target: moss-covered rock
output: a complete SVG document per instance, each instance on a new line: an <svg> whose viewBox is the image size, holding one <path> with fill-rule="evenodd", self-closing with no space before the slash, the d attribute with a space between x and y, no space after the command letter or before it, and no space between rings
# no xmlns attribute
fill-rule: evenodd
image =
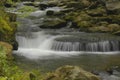
<svg viewBox="0 0 120 80"><path fill-rule="evenodd" d="M120 30L117 31L112 34L120 36Z"/></svg>
<svg viewBox="0 0 120 80"><path fill-rule="evenodd" d="M88 30L88 31L93 32L108 32L109 30L107 27L103 26L97 26L95 25L94 27L90 27Z"/></svg>
<svg viewBox="0 0 120 80"><path fill-rule="evenodd" d="M9 44L4 42L0 42L0 47L3 48L7 56L10 57L12 56L12 49L13 49L12 45Z"/></svg>
<svg viewBox="0 0 120 80"><path fill-rule="evenodd" d="M54 13L53 11L49 11L48 10L47 15L54 17L54 16L57 17L62 18L64 21L64 19L68 21L70 21L74 24L70 27L75 28L80 28L80 30L87 31L93 31L97 32L95 31L108 32L114 32L116 31L115 27L108 27L109 24L116 24L120 25L120 14L119 10L120 6L119 7L120 1L118 0L113 0L115 1L111 0L50 0L39 4L39 6L42 10L48 8L46 7L51 7L58 6L64 9L58 13ZM112 11L114 12L109 14L110 11ZM47 23L50 21L44 21ZM45 26L40 26L43 27Z"/></svg>
<svg viewBox="0 0 120 80"><path fill-rule="evenodd" d="M116 24L110 24L106 27L109 28L110 33L111 32L115 32L119 30L120 30L120 25Z"/></svg>
<svg viewBox="0 0 120 80"><path fill-rule="evenodd" d="M106 7L108 14L119 14L120 12L120 1L118 0L108 0L110 1L106 1Z"/></svg>
<svg viewBox="0 0 120 80"><path fill-rule="evenodd" d="M86 11L88 15L93 16L91 17L102 16L106 15L106 10L104 8L98 7L99 8L88 10Z"/></svg>
<svg viewBox="0 0 120 80"><path fill-rule="evenodd" d="M19 7L18 12L22 14L18 15L18 16L23 17L28 17L30 14L31 13L37 10L38 9L32 6L24 6L20 8Z"/></svg>
<svg viewBox="0 0 120 80"><path fill-rule="evenodd" d="M0 7L0 41L8 42L9 43L13 45L14 49L17 49L18 46L16 41L15 38L15 34L17 26L16 21L15 23L16 19L16 15L11 13L6 13L2 7ZM9 14L10 14L10 15L9 16Z"/></svg>
<svg viewBox="0 0 120 80"><path fill-rule="evenodd" d="M49 74L49 76L44 80L100 80L100 78L93 74L84 70L83 69L76 66L64 66L59 68L53 73Z"/></svg>
<svg viewBox="0 0 120 80"><path fill-rule="evenodd" d="M52 29L56 29L60 28L65 27L67 23L65 22L67 21L57 18L46 18L43 22L39 27L42 28L46 29L44 28Z"/></svg>

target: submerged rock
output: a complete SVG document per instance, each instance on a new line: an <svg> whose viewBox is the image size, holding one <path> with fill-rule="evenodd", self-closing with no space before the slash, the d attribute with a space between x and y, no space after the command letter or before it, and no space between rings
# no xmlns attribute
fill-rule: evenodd
<svg viewBox="0 0 120 80"><path fill-rule="evenodd" d="M45 80L99 80L101 79L97 76L91 73L84 70L83 69L76 66L67 66L69 65L58 68L54 73L52 73L48 76L47 77Z"/></svg>

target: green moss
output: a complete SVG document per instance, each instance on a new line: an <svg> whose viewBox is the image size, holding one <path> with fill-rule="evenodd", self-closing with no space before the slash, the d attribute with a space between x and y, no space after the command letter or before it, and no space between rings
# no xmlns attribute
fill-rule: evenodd
<svg viewBox="0 0 120 80"><path fill-rule="evenodd" d="M37 9L32 6L24 6L17 11L21 13L19 16L21 17L25 17L29 16L29 14L37 10Z"/></svg>
<svg viewBox="0 0 120 80"><path fill-rule="evenodd" d="M0 41L8 42L9 43L13 45L16 44L15 39L15 34L17 27L17 25L15 21L16 21L16 15L14 14L5 12L3 7L0 7Z"/></svg>
<svg viewBox="0 0 120 80"><path fill-rule="evenodd" d="M11 32L13 30L10 26L6 20L4 20L0 15L0 32L4 34L6 31L10 31Z"/></svg>
<svg viewBox="0 0 120 80"><path fill-rule="evenodd" d="M78 22L77 26L80 28L87 28L92 26L92 24L88 21L82 21Z"/></svg>
<svg viewBox="0 0 120 80"><path fill-rule="evenodd" d="M83 69L76 66L67 66L69 65L58 68L54 73L49 74L47 78L44 80L100 80L99 77L98 77L95 75L84 70Z"/></svg>

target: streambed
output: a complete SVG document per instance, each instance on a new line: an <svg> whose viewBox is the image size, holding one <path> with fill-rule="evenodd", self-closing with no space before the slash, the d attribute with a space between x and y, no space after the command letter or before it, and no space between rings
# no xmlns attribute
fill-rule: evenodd
<svg viewBox="0 0 120 80"><path fill-rule="evenodd" d="M14 51L13 54L15 58L15 63L24 70L31 70L35 69L40 70L43 72L53 71L57 68L64 65L72 65L79 66L87 70L92 72L93 71L104 74L104 76L102 74L102 77L103 79L106 74L107 76L104 80L110 80L110 75L107 73L102 73L107 70L105 69L113 68L117 68L117 72L118 71L120 70L120 62L119 64L120 58L120 37L104 33L92 33L80 32L80 30L76 29L69 28L71 25L64 26L64 28L58 29L42 29L38 26L41 26L44 21L59 20L59 19L48 17L47 18L45 14L46 10L43 11L39 10L40 11L33 12L30 16L32 15L32 17L26 18L20 18L18 17L17 21L21 23L20 24L18 27L18 31L16 35L16 38L19 44L19 48L18 51ZM115 76L120 77L120 73L118 72L117 76L116 74ZM116 80L115 78L111 78L111 80ZM53 11L54 10L56 11L56 7L55 9L53 7Z"/></svg>

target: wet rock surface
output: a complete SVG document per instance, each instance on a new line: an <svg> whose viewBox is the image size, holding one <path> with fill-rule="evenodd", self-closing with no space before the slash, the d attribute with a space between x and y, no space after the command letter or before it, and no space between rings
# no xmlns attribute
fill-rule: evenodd
<svg viewBox="0 0 120 80"><path fill-rule="evenodd" d="M49 75L45 80L57 80L55 79L62 80L100 80L100 78L95 75L84 70L78 67L74 66L63 66L65 67L61 67L57 69L54 73Z"/></svg>
<svg viewBox="0 0 120 80"><path fill-rule="evenodd" d="M36 2L36 0L33 4L33 2L23 2L23 5L32 6L39 8L40 10L37 9L37 11L31 13L30 16L32 18L37 18L41 19L41 17L47 19L44 19L44 25L40 26L41 25L36 25L39 26L42 28L51 28L55 29L64 27L66 26L62 24L64 23L59 21L63 21L67 22L71 21L72 22L72 26L68 28L76 28L82 30L80 31L93 32L106 32L116 34L118 35L120 28L120 14L119 16L120 10L119 12L120 5L119 7L120 1L118 0L113 0L115 1L109 0L90 0L70 0L72 1L64 0L50 0L48 1L42 1ZM56 23L55 26L54 23L50 23L53 22L49 20L49 17L52 17L62 19L60 20L56 20L56 22L54 20L52 21ZM46 16L47 14L47 17L42 17L45 16ZM47 25L48 25L48 27L44 26ZM49 22L49 26L48 24ZM114 5L116 6L113 6ZM58 24L60 25L57 25Z"/></svg>

